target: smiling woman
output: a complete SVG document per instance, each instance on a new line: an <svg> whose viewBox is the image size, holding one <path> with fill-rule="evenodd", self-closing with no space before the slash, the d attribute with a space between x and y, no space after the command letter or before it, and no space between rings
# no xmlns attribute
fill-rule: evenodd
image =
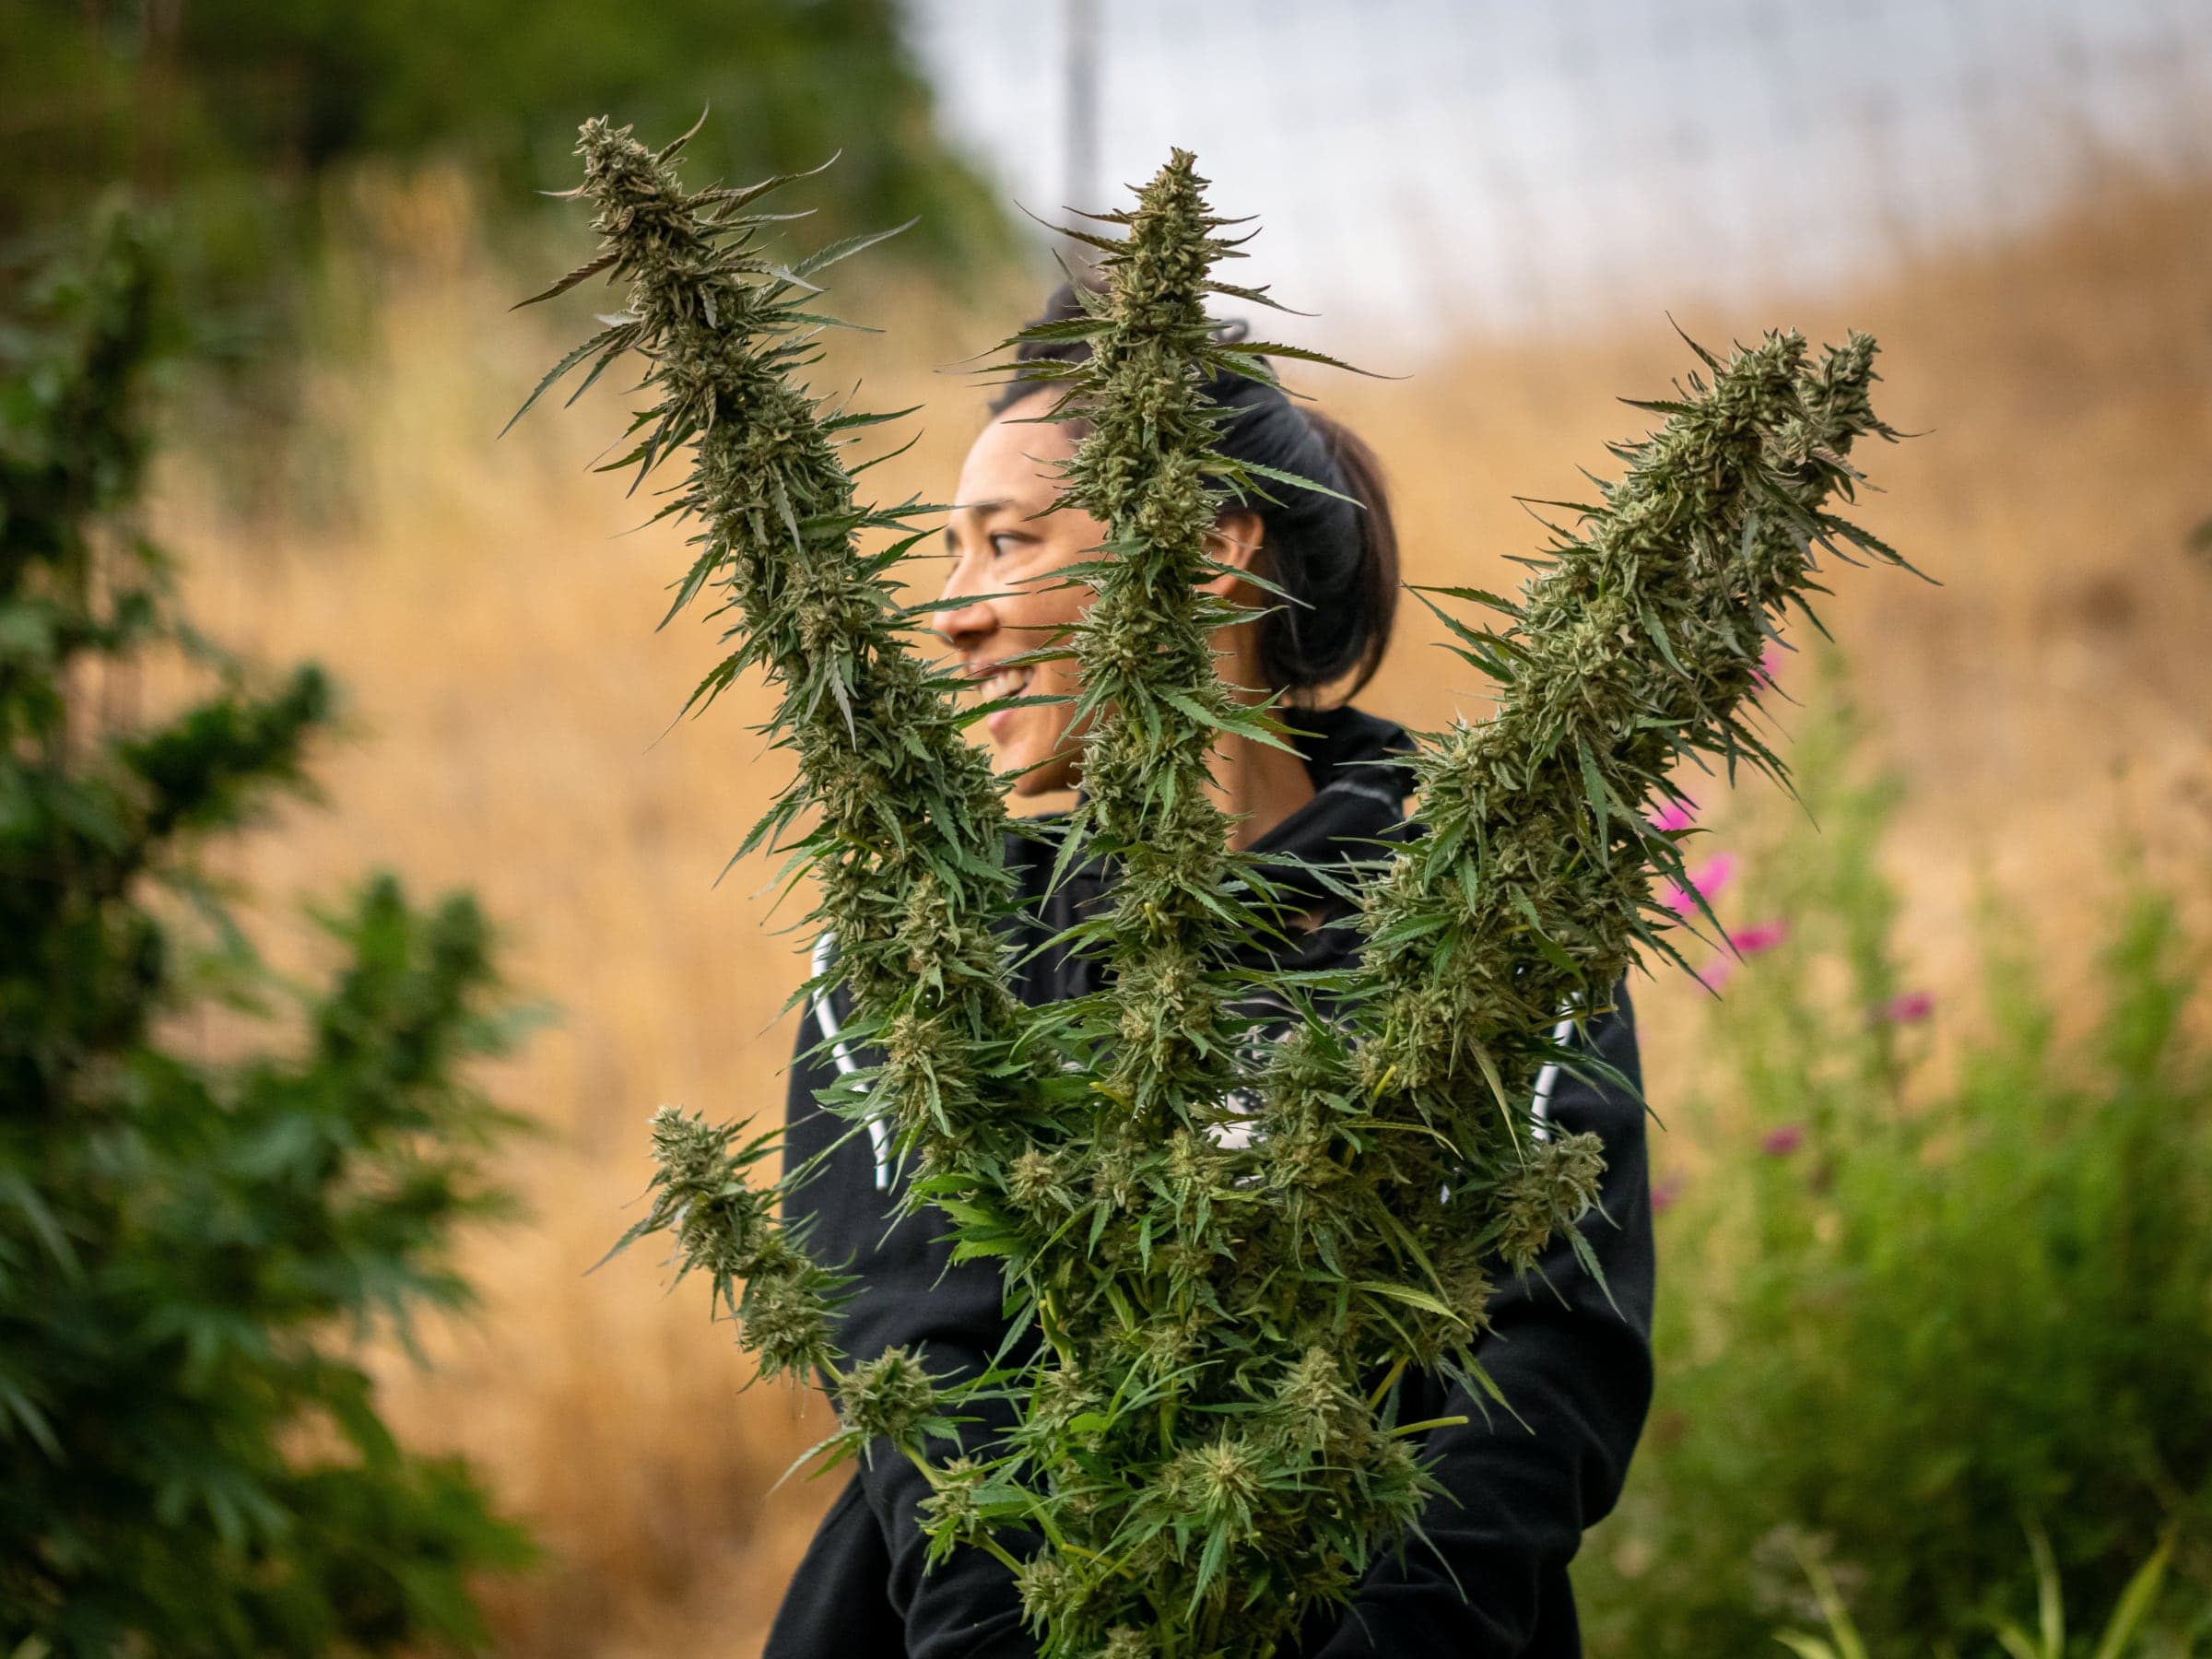
<svg viewBox="0 0 2212 1659"><path fill-rule="evenodd" d="M1320 483L1324 488L1233 496L1225 503L1207 549L1220 571L1204 586L1240 613L1211 641L1223 681L1248 705L1274 696L1305 706L1339 682L1354 696L1372 676L1390 640L1397 594L1397 550L1390 507L1375 457L1362 441L1330 418L1262 382L1222 374L1205 390L1225 418L1217 448L1229 459ZM945 588L937 628L982 696L1000 704L984 721L995 762L1022 797L1075 788L1079 780L1082 733L1074 719L1077 665L1064 651L1094 594L1087 582L1061 574L1096 557L1106 527L1061 498L1062 470L1086 432L1083 422L1050 419L1058 394L1018 372L966 459L945 535L951 564ZM1217 747L1211 769L1217 803L1234 821L1232 845L1249 848L1313 795L1309 768L1294 754L1229 733ZM1033 365L1079 355L1082 348L1027 345L1019 361ZM1047 306L1047 324L1077 315L1075 292L1065 287Z"/></svg>

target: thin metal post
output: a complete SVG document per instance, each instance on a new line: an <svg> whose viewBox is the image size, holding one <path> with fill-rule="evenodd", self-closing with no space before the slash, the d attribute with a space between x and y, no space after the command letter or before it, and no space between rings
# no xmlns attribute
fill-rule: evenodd
<svg viewBox="0 0 2212 1659"><path fill-rule="evenodd" d="M1098 0L1064 0L1065 48L1064 63L1063 207L1095 211L1103 205L1099 197L1098 163L1099 137L1099 32Z"/></svg>

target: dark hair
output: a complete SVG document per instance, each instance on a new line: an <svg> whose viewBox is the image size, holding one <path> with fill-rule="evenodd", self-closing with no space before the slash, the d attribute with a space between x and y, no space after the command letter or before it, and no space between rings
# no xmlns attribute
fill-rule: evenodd
<svg viewBox="0 0 2212 1659"><path fill-rule="evenodd" d="M1224 371L1203 388L1208 400L1231 412L1217 444L1223 455L1311 480L1339 495L1270 483L1265 494L1236 491L1224 504L1224 512L1251 511L1264 525L1261 573L1284 591L1261 619L1258 646L1269 688L1299 697L1352 675L1346 697L1355 695L1371 679L1390 642L1399 587L1396 534L1379 462L1368 445L1335 419L1261 381ZM1023 341L1016 362L1080 361L1090 352L1088 341ZM994 418L1052 383L1023 376L1018 370L990 405ZM1041 322L1065 321L1082 312L1074 287L1064 283L1049 300Z"/></svg>

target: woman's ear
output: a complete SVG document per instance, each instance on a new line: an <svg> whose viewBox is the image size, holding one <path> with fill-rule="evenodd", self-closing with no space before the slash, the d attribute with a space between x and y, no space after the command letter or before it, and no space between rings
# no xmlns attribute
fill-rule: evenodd
<svg viewBox="0 0 2212 1659"><path fill-rule="evenodd" d="M1241 571L1254 569L1264 546L1265 525L1259 514L1247 509L1222 514L1206 538L1206 553L1217 562ZM1227 599L1240 584L1234 576L1222 571L1198 585L1202 589Z"/></svg>

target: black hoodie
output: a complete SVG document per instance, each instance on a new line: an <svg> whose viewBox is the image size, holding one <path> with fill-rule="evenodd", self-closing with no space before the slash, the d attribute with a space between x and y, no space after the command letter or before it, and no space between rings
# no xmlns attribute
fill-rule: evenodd
<svg viewBox="0 0 2212 1659"><path fill-rule="evenodd" d="M1422 1517L1430 1545L1412 1544L1371 1570L1350 1609L1309 1627L1294 1652L1307 1659L1452 1654L1457 1659L1571 1659L1582 1651L1567 1567L1585 1530L1613 1507L1648 1407L1652 1381L1649 1337L1653 1267L1642 1108L1637 1101L1550 1069L1537 1086L1541 1114L1569 1131L1595 1131L1606 1144L1602 1210L1584 1226L1606 1276L1603 1289L1558 1245L1524 1284L1508 1280L1496 1298L1478 1356L1519 1418L1477 1404L1434 1377L1409 1375L1401 1414L1409 1422L1464 1414L1468 1423L1425 1433L1421 1449L1444 1489ZM854 1273L858 1290L841 1314L841 1345L856 1360L901 1344L924 1348L934 1372L973 1375L1004 1337L1001 1270L991 1260L951 1265L943 1218L924 1210L886 1230L900 1174L815 1098L855 1055L819 1050L847 1012L842 994L806 1008L790 1078L786 1164L813 1158L845 1137L794 1201L818 1258ZM906 1457L877 1448L832 1504L790 1584L766 1646L766 1659L1030 1659L1036 1651L1007 1571L985 1552L964 1547L930 1571L916 1513L928 1484ZM1411 834L1401 806L1412 785L1402 729L1350 709L1297 713L1298 741L1317 793L1252 850L1320 867L1374 855L1373 840ZM1050 841L1010 834L1006 853L1022 879L1024 947L1057 935L1100 894L1100 871L1077 868L1045 900ZM1018 994L1034 1006L1088 992L1097 965L1062 951L1025 951ZM1588 1037L1602 1059L1640 1082L1632 1017L1624 990ZM1356 932L1325 924L1305 940L1298 966L1333 966L1358 949ZM1326 923L1342 920L1344 903L1316 882L1309 889ZM985 1438L999 1425L988 1419L967 1432Z"/></svg>

